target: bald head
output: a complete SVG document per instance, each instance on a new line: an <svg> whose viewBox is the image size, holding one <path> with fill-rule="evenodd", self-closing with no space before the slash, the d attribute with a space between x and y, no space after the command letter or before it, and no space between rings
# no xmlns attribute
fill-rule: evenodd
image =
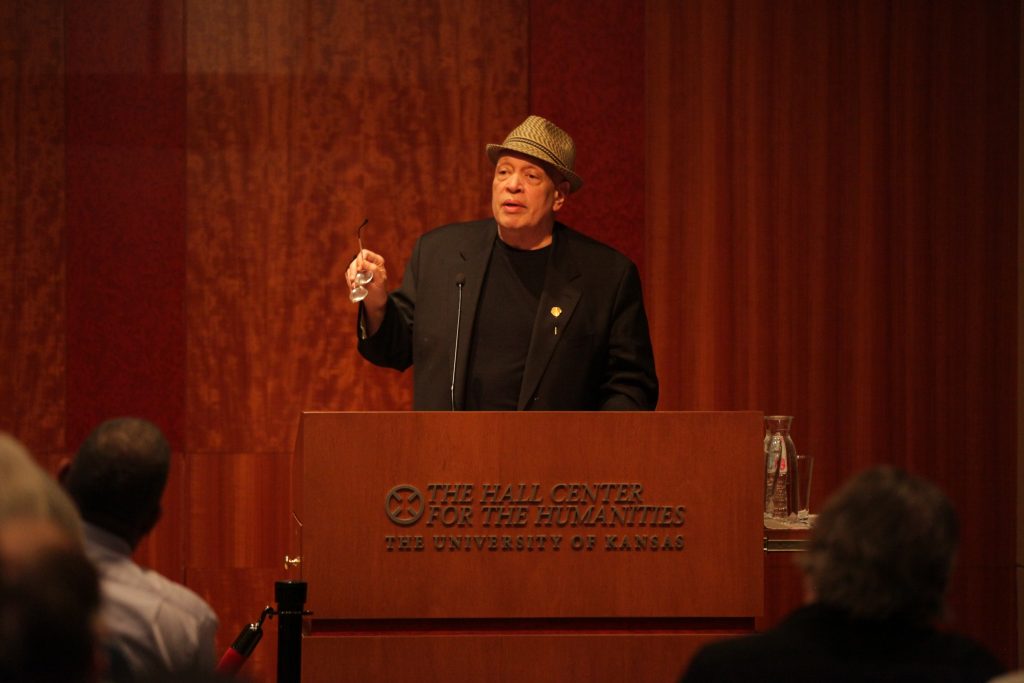
<svg viewBox="0 0 1024 683"><path fill-rule="evenodd" d="M63 477L64 486L75 501L84 519L125 539L134 547L159 519L161 499L167 482L171 457L170 446L159 429L148 421L136 418L117 418L103 423L86 438Z"/></svg>

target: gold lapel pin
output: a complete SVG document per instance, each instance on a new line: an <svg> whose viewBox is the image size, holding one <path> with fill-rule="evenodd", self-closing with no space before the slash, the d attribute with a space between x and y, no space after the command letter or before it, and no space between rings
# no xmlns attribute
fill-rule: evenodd
<svg viewBox="0 0 1024 683"><path fill-rule="evenodd" d="M553 306L550 310L551 315L556 319L556 323L554 327L554 335L558 334L557 318L559 317L562 312L561 308L557 306Z"/></svg>

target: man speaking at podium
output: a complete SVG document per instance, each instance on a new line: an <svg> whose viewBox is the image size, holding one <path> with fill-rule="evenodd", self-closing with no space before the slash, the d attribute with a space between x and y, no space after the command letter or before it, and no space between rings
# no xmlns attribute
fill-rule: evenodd
<svg viewBox="0 0 1024 683"><path fill-rule="evenodd" d="M489 144L486 151L495 168L492 184L492 218L443 226L418 238L399 289L388 294L386 263L381 255L364 249L350 264L345 276L351 289L359 269L373 274L359 313L359 352L373 364L403 370L414 364L414 410L654 410L658 396L658 385L638 272L634 264L619 252L555 221L555 215L584 181L574 172L576 149L571 137L545 118L530 116L499 145Z"/></svg>

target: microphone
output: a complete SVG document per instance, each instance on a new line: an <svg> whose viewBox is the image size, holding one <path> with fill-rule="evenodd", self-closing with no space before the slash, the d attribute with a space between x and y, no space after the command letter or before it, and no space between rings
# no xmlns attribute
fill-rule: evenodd
<svg viewBox="0 0 1024 683"><path fill-rule="evenodd" d="M458 303L454 350L452 361L452 370L450 390L451 411L456 411L455 400L455 384L457 364L457 359L461 319L462 295L465 282L465 275L461 272L456 275L455 283L458 288Z"/></svg>

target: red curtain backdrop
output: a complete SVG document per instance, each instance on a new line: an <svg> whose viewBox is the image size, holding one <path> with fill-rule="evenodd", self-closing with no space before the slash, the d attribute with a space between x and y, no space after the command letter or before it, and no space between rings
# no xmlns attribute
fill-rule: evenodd
<svg viewBox="0 0 1024 683"><path fill-rule="evenodd" d="M1019 4L1014 2L970 4L940 2L878 3L717 2L648 2L647 223L648 292L664 409L751 409L794 415L793 434L798 449L816 457L812 500L820 501L846 477L873 463L893 463L933 479L948 491L961 515L964 536L952 599L954 625L976 635L1012 662L1016 616L1007 599L1014 595L1015 519Z"/></svg>
<svg viewBox="0 0 1024 683"><path fill-rule="evenodd" d="M585 186L563 214L566 222L620 248L641 266L662 389L661 410L750 409L793 414L796 446L817 458L812 506L869 463L893 462L937 480L953 497L963 520L964 542L951 599L953 626L978 637L1009 663L1015 661L1015 511L1019 3L720 1L524 0L496 5L482 0L349 2L129 0L0 0L0 335L0 428L18 435L51 468L99 419L141 413L165 428L177 453L165 519L139 556L207 597L221 616L221 648L271 600L291 534L285 483L300 410L405 409L412 378L366 365L354 350L355 311L346 298L342 271L355 250L354 228L367 216L366 245L385 254L397 282L414 239L430 226L487 215L490 169L482 150L532 112L551 117L575 136ZM246 670L255 681L274 680L274 646L263 644Z"/></svg>

